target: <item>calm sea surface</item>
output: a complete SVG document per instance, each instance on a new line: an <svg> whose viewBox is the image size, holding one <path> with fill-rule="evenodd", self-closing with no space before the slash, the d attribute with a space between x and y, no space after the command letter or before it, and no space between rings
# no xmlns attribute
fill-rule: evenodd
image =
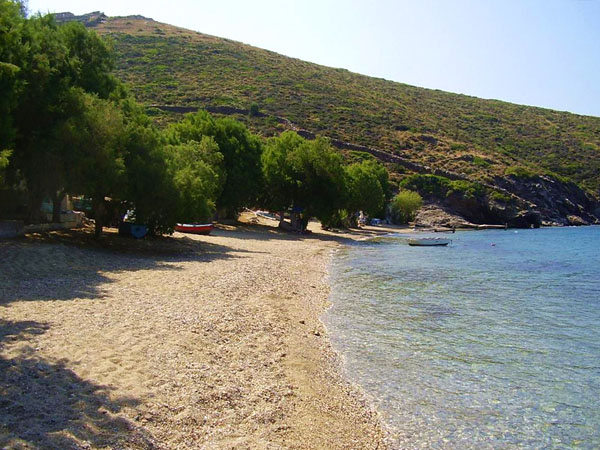
<svg viewBox="0 0 600 450"><path fill-rule="evenodd" d="M343 355L348 376L363 387L382 413L391 428L395 446L404 448L600 448L600 227L462 232L444 236L454 239L450 247L411 247L406 244L406 235L393 235L350 245L336 252L331 268L332 306L325 319L335 347Z"/></svg>

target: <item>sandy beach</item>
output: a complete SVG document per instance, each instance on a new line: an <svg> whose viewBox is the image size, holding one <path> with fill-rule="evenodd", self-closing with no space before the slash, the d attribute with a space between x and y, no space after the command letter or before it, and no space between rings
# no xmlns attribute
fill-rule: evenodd
<svg viewBox="0 0 600 450"><path fill-rule="evenodd" d="M16 240L0 241L0 448L127 448L370 449L385 448L385 438L377 414L371 410L358 390L344 381L320 317L328 304L327 265L332 251L345 239L358 239L387 230L372 229L350 235L323 232L316 227L310 236L288 235L265 223L219 227L211 236L176 234L170 239L135 241L108 235L97 245L83 232L31 235Z"/></svg>

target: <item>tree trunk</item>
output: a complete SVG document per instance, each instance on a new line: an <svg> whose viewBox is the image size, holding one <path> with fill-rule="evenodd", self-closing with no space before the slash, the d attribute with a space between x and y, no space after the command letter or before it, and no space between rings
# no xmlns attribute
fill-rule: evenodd
<svg viewBox="0 0 600 450"><path fill-rule="evenodd" d="M282 228L284 227L285 222L285 218L284 216L285 212L283 209L280 213L280 218L279 227Z"/></svg>
<svg viewBox="0 0 600 450"><path fill-rule="evenodd" d="M309 221L309 218L307 214L305 212L305 214L301 216L300 223L300 232L302 233L306 233Z"/></svg>
<svg viewBox="0 0 600 450"><path fill-rule="evenodd" d="M106 211L104 203L104 197L103 196L99 197L94 197L92 203L93 203L93 207L95 223L95 237L98 238L101 236L104 220L105 213Z"/></svg>
<svg viewBox="0 0 600 450"><path fill-rule="evenodd" d="M102 224L100 220L96 219L95 224L95 226L94 235L96 239L99 239L102 233Z"/></svg>
<svg viewBox="0 0 600 450"><path fill-rule="evenodd" d="M52 218L52 222L55 223L60 223L61 221L61 203L65 196L65 192L63 191L59 191L61 192L56 192L52 197L53 207Z"/></svg>
<svg viewBox="0 0 600 450"><path fill-rule="evenodd" d="M28 223L41 223L42 214L41 211L42 200L39 195L35 195L30 193L28 197Z"/></svg>
<svg viewBox="0 0 600 450"><path fill-rule="evenodd" d="M293 211L291 214L291 227L293 231L301 231L301 225L300 214L297 212Z"/></svg>

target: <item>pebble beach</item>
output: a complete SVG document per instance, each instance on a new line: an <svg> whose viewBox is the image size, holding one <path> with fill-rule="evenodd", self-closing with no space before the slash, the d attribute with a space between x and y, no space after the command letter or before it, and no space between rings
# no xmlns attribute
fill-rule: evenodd
<svg viewBox="0 0 600 450"><path fill-rule="evenodd" d="M385 448L385 436L378 417L359 390L342 378L339 358L332 349L320 317L328 305L327 265L332 252L344 239L359 239L378 231L344 234L326 233L312 223L313 234L304 237L281 232L272 223L220 226L209 236L176 234L168 238L141 241L125 240L109 233L98 245L83 231L34 235L0 242L0 448L30 448L93 449L124 448L372 449Z"/></svg>

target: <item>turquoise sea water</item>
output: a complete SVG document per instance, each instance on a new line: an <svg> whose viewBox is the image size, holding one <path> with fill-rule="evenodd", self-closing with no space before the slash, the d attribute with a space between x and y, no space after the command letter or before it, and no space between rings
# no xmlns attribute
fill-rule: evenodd
<svg viewBox="0 0 600 450"><path fill-rule="evenodd" d="M405 235L393 235L349 245L336 252L331 265L332 306L324 318L335 347L342 354L348 376L363 387L386 419L395 446L401 448L600 448L600 227L462 232L446 236L454 239L450 247L409 247Z"/></svg>

